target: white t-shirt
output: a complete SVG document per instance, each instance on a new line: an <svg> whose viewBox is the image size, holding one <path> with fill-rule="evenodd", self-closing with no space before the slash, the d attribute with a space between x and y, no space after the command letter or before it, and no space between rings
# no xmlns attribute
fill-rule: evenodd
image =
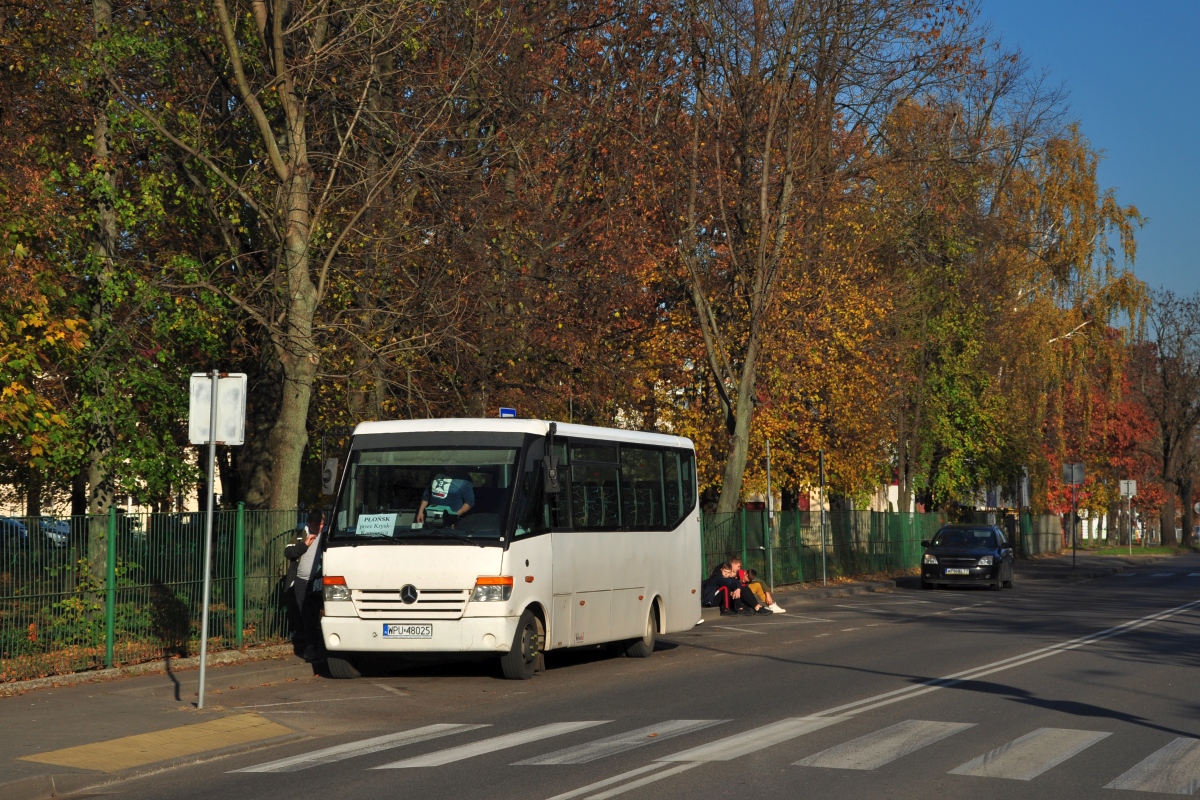
<svg viewBox="0 0 1200 800"><path fill-rule="evenodd" d="M301 557L298 562L296 576L297 582L307 582L312 574L317 555L320 548L322 532L317 537ZM304 537L307 538L309 531L307 524L304 529Z"/></svg>

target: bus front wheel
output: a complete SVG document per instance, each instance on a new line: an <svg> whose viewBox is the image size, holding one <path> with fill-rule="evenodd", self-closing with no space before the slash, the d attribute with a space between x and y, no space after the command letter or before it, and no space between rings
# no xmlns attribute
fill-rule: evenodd
<svg viewBox="0 0 1200 800"><path fill-rule="evenodd" d="M509 651L499 659L505 679L527 680L533 677L541 661L543 637L539 620L530 610L526 609L519 619L512 646Z"/></svg>
<svg viewBox="0 0 1200 800"><path fill-rule="evenodd" d="M350 659L328 655L326 661L330 676L336 679L353 679L361 677L360 671L354 663Z"/></svg>

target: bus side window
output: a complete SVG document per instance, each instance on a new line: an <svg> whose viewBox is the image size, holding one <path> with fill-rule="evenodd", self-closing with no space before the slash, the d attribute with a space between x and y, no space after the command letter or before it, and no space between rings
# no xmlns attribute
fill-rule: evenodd
<svg viewBox="0 0 1200 800"><path fill-rule="evenodd" d="M625 529L660 529L664 527L664 481L662 460L664 454L659 448L621 446L621 489L622 523Z"/></svg>

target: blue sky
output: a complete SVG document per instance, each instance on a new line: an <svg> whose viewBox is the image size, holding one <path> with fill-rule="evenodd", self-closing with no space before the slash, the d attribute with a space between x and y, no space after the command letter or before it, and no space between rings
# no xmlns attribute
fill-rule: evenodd
<svg viewBox="0 0 1200 800"><path fill-rule="evenodd" d="M1106 153L1098 174L1103 187L1115 187L1122 204L1134 204L1148 220L1140 235L1134 272L1152 288L1164 287L1187 295L1200 289L1200 200L1200 0L980 0L981 15L1008 46L1022 49L1034 69L1048 68L1052 84L1062 83L1069 93L1070 112L1094 146Z"/></svg>

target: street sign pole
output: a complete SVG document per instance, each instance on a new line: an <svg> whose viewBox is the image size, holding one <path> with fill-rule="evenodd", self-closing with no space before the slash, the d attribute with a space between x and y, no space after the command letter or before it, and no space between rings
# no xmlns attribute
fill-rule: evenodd
<svg viewBox="0 0 1200 800"><path fill-rule="evenodd" d="M1072 568L1076 566L1076 559L1078 524L1078 487L1083 484L1085 476L1084 463L1067 463L1063 465L1064 483L1070 485L1072 490L1071 538L1072 542Z"/></svg>
<svg viewBox="0 0 1200 800"><path fill-rule="evenodd" d="M822 448L819 452L819 461L820 511L821 546L822 568L822 585L827 587L826 535L825 485L825 469L824 452Z"/></svg>
<svg viewBox="0 0 1200 800"><path fill-rule="evenodd" d="M766 511L766 536L767 562L770 590L774 594L774 583L773 554L772 533L773 529L772 520L771 452L769 438L766 442L766 466L767 488Z"/></svg>
<svg viewBox="0 0 1200 800"><path fill-rule="evenodd" d="M207 645L208 641L213 527L215 464L217 427L218 384L221 372L214 370L211 374L209 442L209 463L207 485L207 508L204 559L199 679L197 709L204 709Z"/></svg>
<svg viewBox="0 0 1200 800"><path fill-rule="evenodd" d="M200 663L197 708L204 709L211 590L213 534L215 507L216 445L238 446L243 444L245 435L246 375L241 373L229 374L214 370L210 373L192 373L189 383L189 413L188 438L191 444L208 447L209 460L207 478L207 512L205 526L201 626Z"/></svg>

